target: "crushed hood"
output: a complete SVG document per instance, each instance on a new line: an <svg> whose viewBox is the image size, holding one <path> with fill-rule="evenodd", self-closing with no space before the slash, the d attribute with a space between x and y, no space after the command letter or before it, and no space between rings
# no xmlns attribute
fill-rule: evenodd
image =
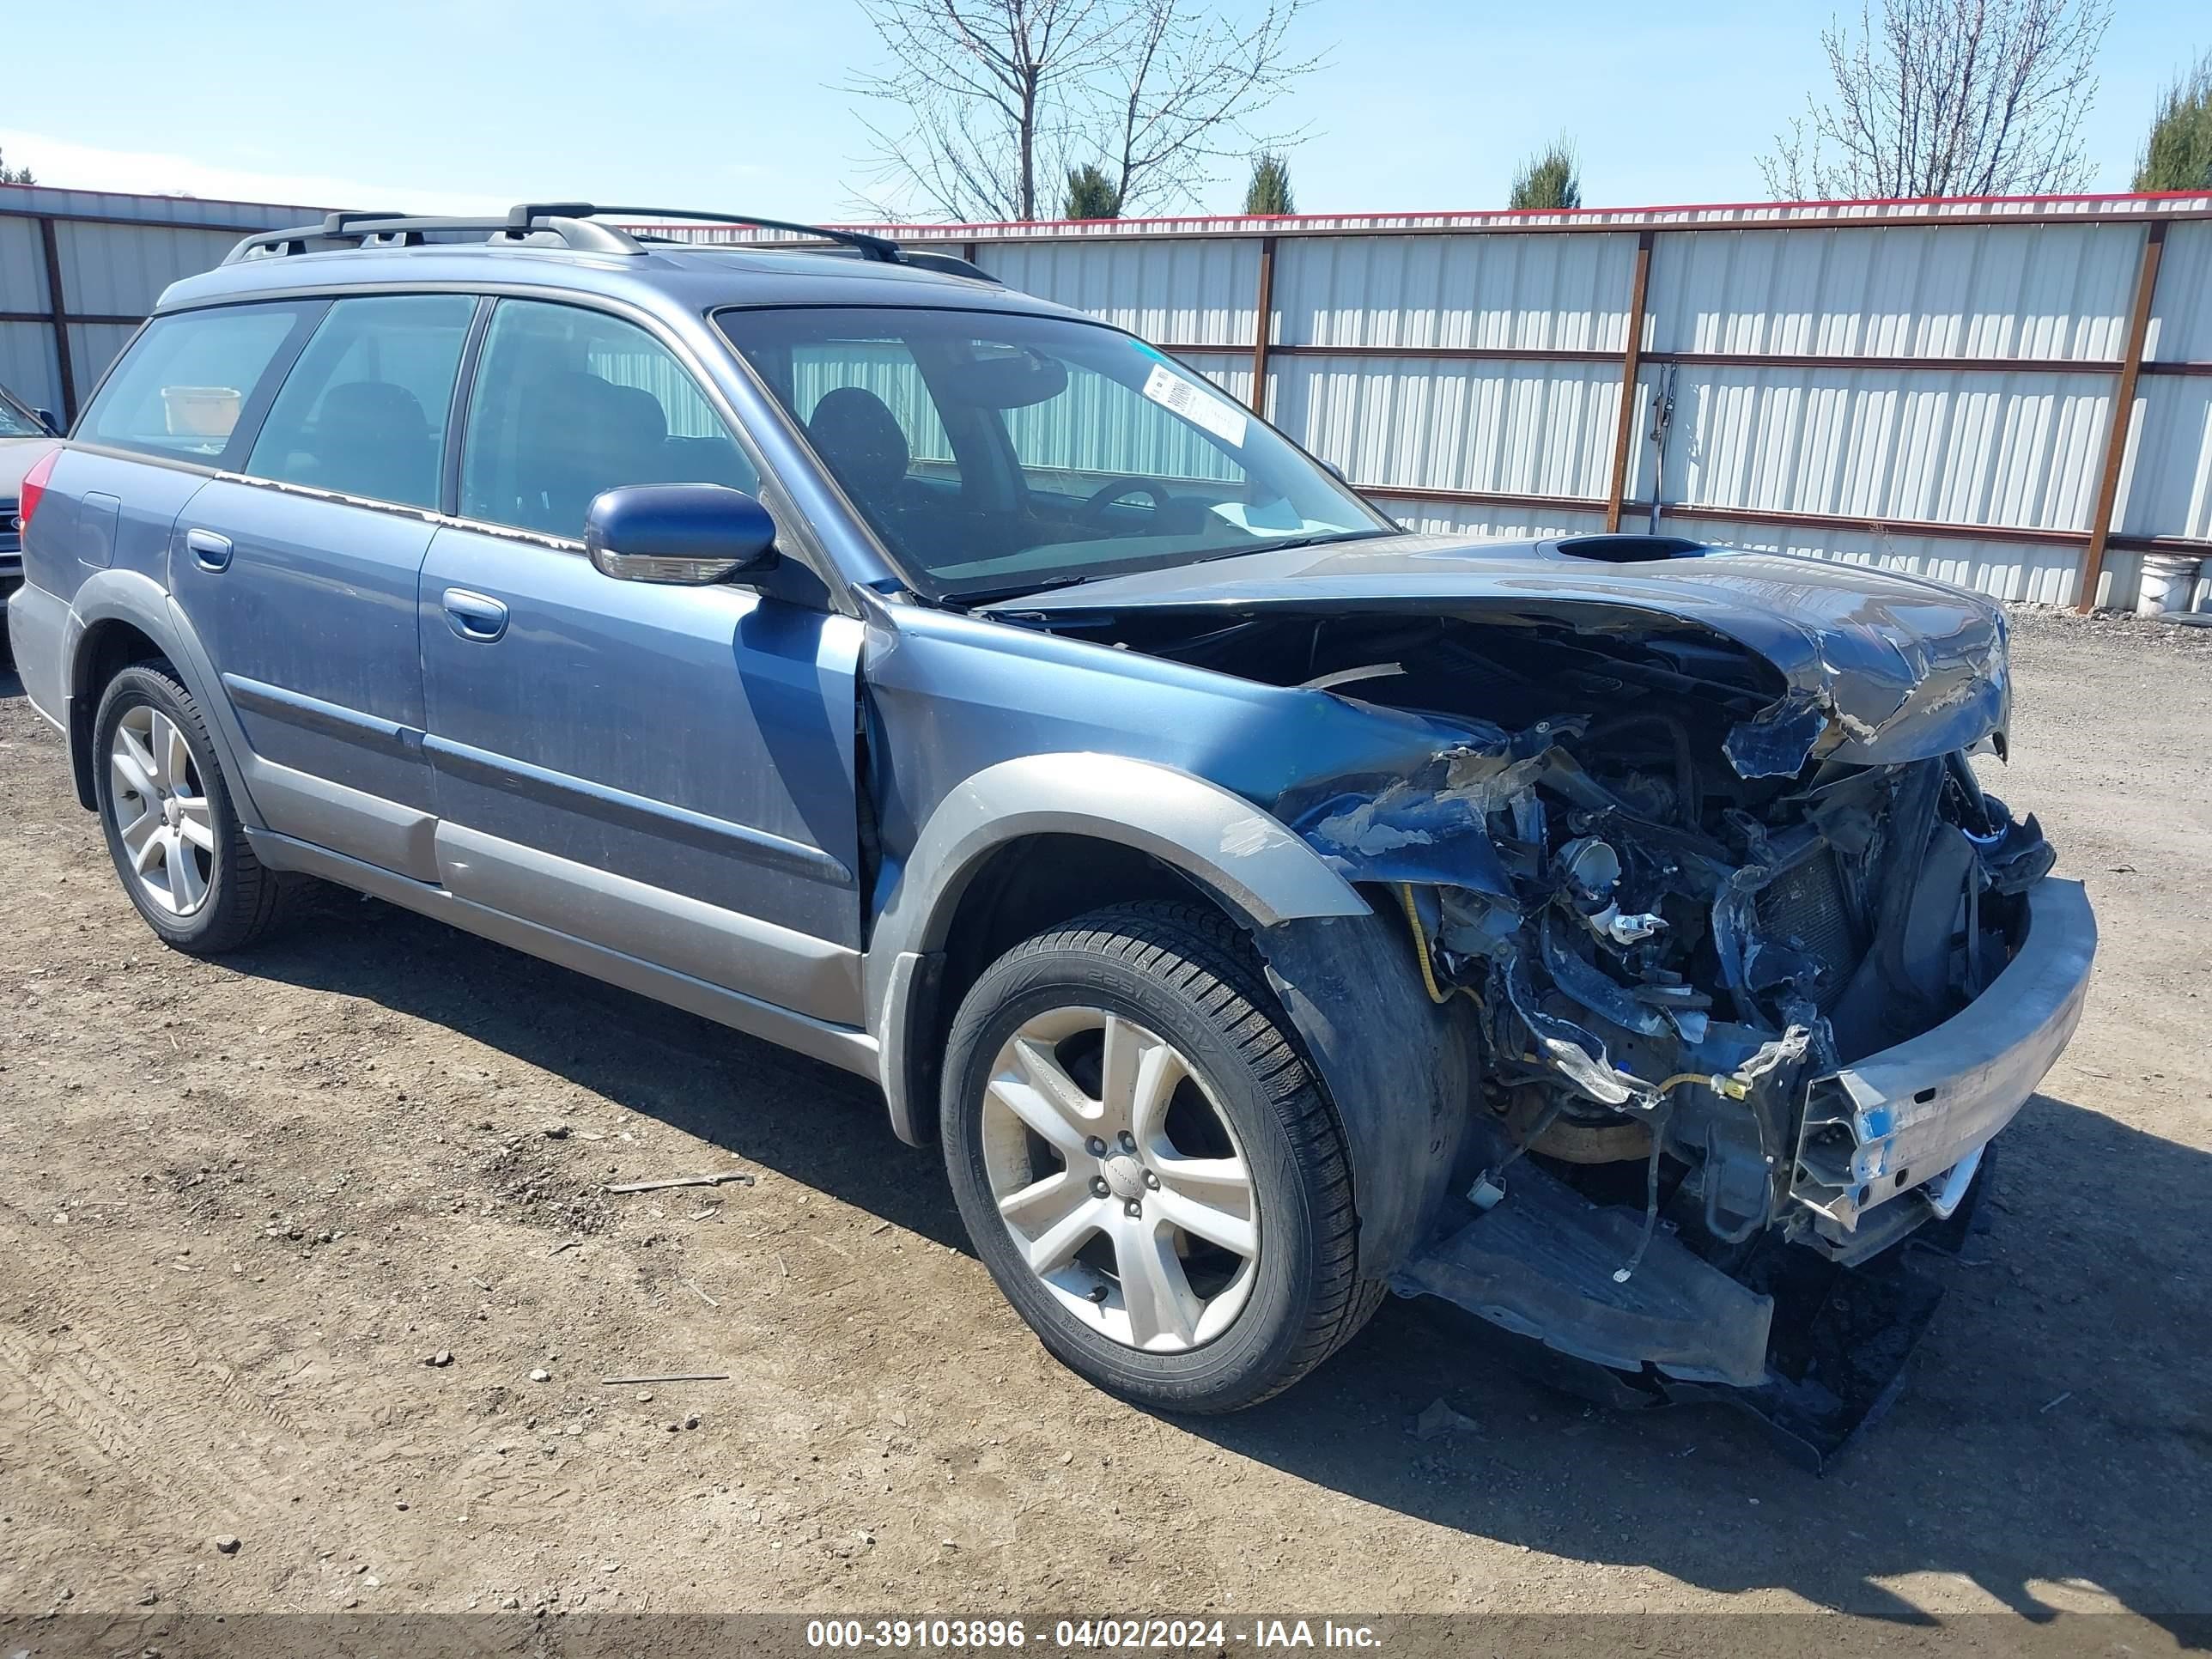
<svg viewBox="0 0 2212 1659"><path fill-rule="evenodd" d="M1390 611L1456 616L1495 625L1565 626L1582 634L1640 636L1691 629L1735 643L1780 674L1783 695L1730 733L1724 746L1730 764L1744 777L1792 775L1814 755L1869 765L1923 759L1969 746L2006 726L2009 697L2002 613L1994 603L1935 580L1874 568L1779 555L1729 552L1653 538L1656 558L1623 560L1632 538L1606 538L1607 556L1580 555L1600 538L1510 543L1414 534L1258 553L1090 581L1065 590L997 601L982 613L1054 623L1137 611L1245 615L1269 611L1333 615Z"/></svg>

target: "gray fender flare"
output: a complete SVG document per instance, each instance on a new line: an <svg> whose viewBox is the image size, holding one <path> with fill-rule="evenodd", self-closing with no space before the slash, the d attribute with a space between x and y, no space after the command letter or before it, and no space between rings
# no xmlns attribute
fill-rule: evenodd
<svg viewBox="0 0 2212 1659"><path fill-rule="evenodd" d="M1401 917L1379 914L1310 847L1267 812L1216 785L1172 767L1119 756L1078 752L1025 757L988 767L948 793L927 821L872 936L866 971L869 1025L880 1044L880 1075L896 1133L921 1145L937 1103L915 1098L917 985L943 948L960 899L991 852L1024 835L1079 834L1147 851L1212 891L1247 928L1334 1105L1352 1154L1363 1278L1385 1278L1425 1232L1461 1160L1473 1083L1472 1004L1439 1009L1427 1000Z"/></svg>
<svg viewBox="0 0 2212 1659"><path fill-rule="evenodd" d="M64 724L69 738L73 775L82 775L77 743L88 733L92 709L85 704L85 641L100 623L125 622L149 638L164 653L201 709L216 746L234 808L250 828L267 827L250 796L243 759L251 750L214 665L191 624L167 592L152 578L135 570L106 568L85 579L72 602L61 653L64 675Z"/></svg>
<svg viewBox="0 0 2212 1659"><path fill-rule="evenodd" d="M1347 882L1279 822L1237 795L1179 769L1121 756L1077 752L1024 756L986 767L949 791L929 817L904 865L904 875L872 930L865 975L868 1025L881 1044L883 1080L896 1133L912 1144L921 1144L935 1103L910 1099L909 1066L915 988L925 961L942 951L960 900L990 854L1012 841L1041 833L1079 835L1144 850L1209 888L1250 927L1267 928L1295 918L1366 915L1370 908Z"/></svg>

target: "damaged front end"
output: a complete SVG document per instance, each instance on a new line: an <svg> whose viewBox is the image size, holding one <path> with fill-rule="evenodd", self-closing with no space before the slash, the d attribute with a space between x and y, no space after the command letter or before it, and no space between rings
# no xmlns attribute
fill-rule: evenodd
<svg viewBox="0 0 2212 1659"><path fill-rule="evenodd" d="M1963 753L1880 767L1825 763L1782 782L1720 776L1686 720L1649 706L1629 716L1563 715L1438 755L1425 776L1395 781L1371 797L1338 795L1309 807L1293 826L1349 877L1388 884L1405 913L1433 999L1466 994L1481 1011L1486 1102L1513 1146L1581 1168L1633 1162L1645 1166L1647 1240L1662 1209L1716 1247L1737 1246L1774 1224L1845 1262L1872 1254L1860 1225L1869 1212L1907 1192L1922 1197L1916 1219L1952 1208L1953 1166L1899 1162L1892 1120L1853 1101L1838 1078L1850 1063L1937 1026L1980 998L2025 939L2024 895L2047 873L2054 856L2032 817L2021 823L1979 787Z"/></svg>
<svg viewBox="0 0 2212 1659"><path fill-rule="evenodd" d="M1466 1024L1474 1082L1449 1197L1391 1278L1401 1293L1438 1296L1650 1399L1715 1386L1779 1423L1819 1462L1887 1399L1936 1295L1893 1246L1923 1229L1937 1242L1964 1229L1987 1145L2027 1099L2079 1018L2095 930L2077 885L2046 879L2054 855L2036 824L1981 789L1968 750L2002 748L2006 700L2003 625L1994 608L1966 600L1941 638L1894 628L1726 627L1703 617L1487 605L1440 616L1262 611L1194 634L1157 617L1122 617L1116 637L1138 647L1431 719L1444 738L1414 770L1309 781L1274 802L1275 813L1377 905L1399 913L1424 997Z"/></svg>
<svg viewBox="0 0 2212 1659"><path fill-rule="evenodd" d="M2054 861L2039 828L1982 790L1964 750L1875 764L1810 757L1834 718L1808 723L1795 696L1733 722L1725 705L1647 690L1629 708L1575 698L1572 675L1552 677L1553 714L1516 729L1475 729L1415 775L1297 804L1291 824L1348 878L1385 885L1402 911L1430 999L1468 998L1477 1012L1485 1158L1466 1185L1464 1224L1400 1268L1397 1289L1440 1295L1559 1352L1617 1370L1757 1389L1808 1380L1772 1376L1777 1294L1833 1295L1835 1279L1778 1272L1774 1253L1798 1247L1850 1269L1960 1207L1984 1153L2071 1031L2081 980L2063 976L1998 1087L1946 1101L1996 1056L1931 1052L1903 1088L1872 1077L1863 1064L1944 1029L1988 997L2029 945L2029 900ZM1897 1369L1869 1375L1861 1331L1844 1353L1805 1349L1806 1364L1827 1358L1833 1401L1790 1411L1800 1438L1840 1440L1885 1395ZM1771 763L1781 732L1802 763L1785 771ZM1917 1326L1932 1297L1891 1298Z"/></svg>

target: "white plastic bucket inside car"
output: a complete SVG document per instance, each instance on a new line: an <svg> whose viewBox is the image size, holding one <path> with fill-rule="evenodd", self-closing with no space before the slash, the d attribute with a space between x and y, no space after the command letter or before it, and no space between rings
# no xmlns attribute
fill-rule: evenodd
<svg viewBox="0 0 2212 1659"><path fill-rule="evenodd" d="M180 386L162 388L167 433L173 436L227 438L235 427L242 405L242 392L228 387Z"/></svg>

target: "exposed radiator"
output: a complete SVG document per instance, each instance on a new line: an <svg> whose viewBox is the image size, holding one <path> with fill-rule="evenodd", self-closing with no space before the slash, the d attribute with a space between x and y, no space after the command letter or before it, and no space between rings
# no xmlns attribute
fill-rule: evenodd
<svg viewBox="0 0 2212 1659"><path fill-rule="evenodd" d="M1759 894L1758 908L1761 924L1770 934L1808 953L1823 969L1815 988L1814 1001L1824 1014L1832 1009L1863 954L1865 945L1852 921L1833 851L1825 848L1779 877Z"/></svg>

